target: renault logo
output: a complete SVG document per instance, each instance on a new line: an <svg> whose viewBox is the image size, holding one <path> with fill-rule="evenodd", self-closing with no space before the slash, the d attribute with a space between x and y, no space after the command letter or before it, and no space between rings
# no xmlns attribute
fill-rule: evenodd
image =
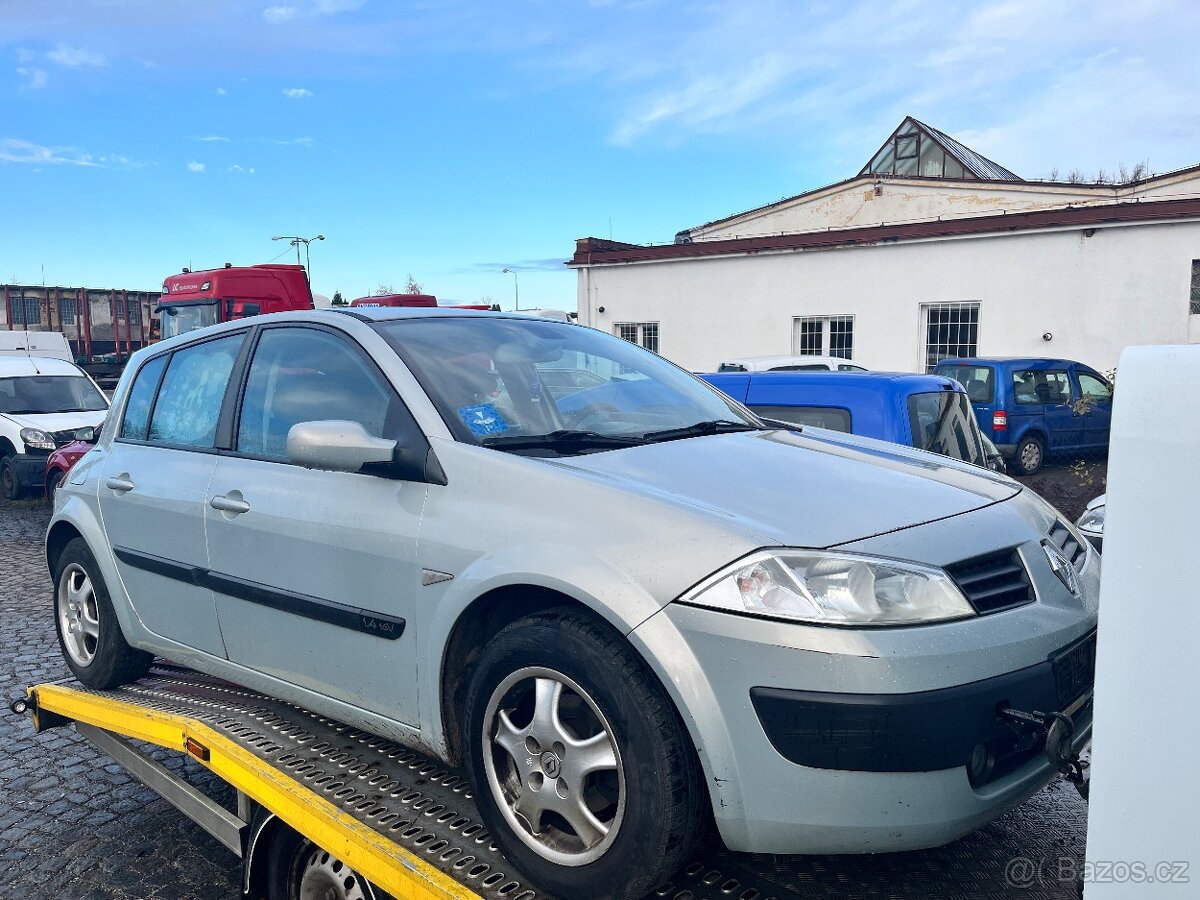
<svg viewBox="0 0 1200 900"><path fill-rule="evenodd" d="M1080 591L1078 576L1074 566L1056 545L1045 541L1042 546L1047 557L1051 568L1059 579L1073 595L1078 596Z"/></svg>

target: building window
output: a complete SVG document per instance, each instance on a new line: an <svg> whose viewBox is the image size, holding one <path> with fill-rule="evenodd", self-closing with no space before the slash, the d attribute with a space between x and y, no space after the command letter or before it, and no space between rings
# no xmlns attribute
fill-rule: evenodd
<svg viewBox="0 0 1200 900"><path fill-rule="evenodd" d="M1200 260L1193 260L1191 266L1190 310L1190 314L1195 315L1200 315Z"/></svg>
<svg viewBox="0 0 1200 900"><path fill-rule="evenodd" d="M73 299L60 299L58 303L60 322L64 325L71 325L75 324L77 313L77 301Z"/></svg>
<svg viewBox="0 0 1200 900"><path fill-rule="evenodd" d="M798 317L793 320L793 353L797 355L825 355L828 347L827 355L848 359L853 358L853 316L830 316L828 317Z"/></svg>
<svg viewBox="0 0 1200 900"><path fill-rule="evenodd" d="M28 326L41 324L41 303L38 298L28 297L11 297L10 301L14 325Z"/></svg>
<svg viewBox="0 0 1200 900"><path fill-rule="evenodd" d="M618 323L614 325L614 333L621 338L656 353L659 353L659 323L654 322L650 323Z"/></svg>
<svg viewBox="0 0 1200 900"><path fill-rule="evenodd" d="M957 302L952 303L926 304L922 306L923 329L924 339L922 354L926 372L932 372L937 363L943 359L955 357L975 357L978 351L979 302Z"/></svg>

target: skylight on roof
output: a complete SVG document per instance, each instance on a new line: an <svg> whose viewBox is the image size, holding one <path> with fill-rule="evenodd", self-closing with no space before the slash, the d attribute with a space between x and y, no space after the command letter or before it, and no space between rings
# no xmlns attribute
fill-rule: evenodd
<svg viewBox="0 0 1200 900"><path fill-rule="evenodd" d="M864 175L873 174L918 177L976 180L1020 180L1018 176L939 131L923 124L910 117L906 118L859 174Z"/></svg>

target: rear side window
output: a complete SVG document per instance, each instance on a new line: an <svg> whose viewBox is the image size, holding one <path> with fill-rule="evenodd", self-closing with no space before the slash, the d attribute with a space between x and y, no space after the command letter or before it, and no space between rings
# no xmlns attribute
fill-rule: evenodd
<svg viewBox="0 0 1200 900"><path fill-rule="evenodd" d="M965 387L969 400L973 403L992 403L994 399L994 386L993 369L985 366L953 365L939 365L935 371L938 375L956 380Z"/></svg>
<svg viewBox="0 0 1200 900"><path fill-rule="evenodd" d="M187 347L172 353L153 411L147 440L168 445L205 449L214 447L218 419L229 378L244 336L239 334Z"/></svg>
<svg viewBox="0 0 1200 900"><path fill-rule="evenodd" d="M750 406L757 415L794 424L824 428L847 433L851 432L851 415L848 409L841 408L802 406L764 406Z"/></svg>
<svg viewBox="0 0 1200 900"><path fill-rule="evenodd" d="M1071 401L1071 391L1068 376L1065 370L1029 370L1013 372L1013 388L1015 402L1019 404L1065 404Z"/></svg>
<svg viewBox="0 0 1200 900"><path fill-rule="evenodd" d="M966 396L956 391L939 391L910 395L907 403L913 440L913 446L978 465L987 465L976 419Z"/></svg>
<svg viewBox="0 0 1200 900"><path fill-rule="evenodd" d="M131 388L120 430L116 437L135 440L146 440L150 415L156 390L168 357L164 355L151 360L140 369Z"/></svg>
<svg viewBox="0 0 1200 900"><path fill-rule="evenodd" d="M408 414L396 396L360 353L341 338L317 329L293 327L265 329L257 346L250 369L238 425L237 448L240 453L281 461L287 461L287 436L292 426L304 422L332 420L358 421L371 436L380 437L395 432L388 415Z"/></svg>

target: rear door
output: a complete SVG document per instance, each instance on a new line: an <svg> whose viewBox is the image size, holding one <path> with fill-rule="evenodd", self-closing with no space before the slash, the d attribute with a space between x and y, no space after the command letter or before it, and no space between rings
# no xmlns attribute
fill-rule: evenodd
<svg viewBox="0 0 1200 900"><path fill-rule="evenodd" d="M1112 387L1097 373L1077 366L1074 372L1077 379L1080 398L1079 412L1083 427L1082 446L1090 450L1108 447L1112 412Z"/></svg>
<svg viewBox="0 0 1200 900"><path fill-rule="evenodd" d="M1019 441L1029 429L1035 429L1046 435L1050 452L1061 452L1076 449L1082 443L1083 427L1081 419L1075 415L1073 407L1073 390L1067 367L1049 365L1013 370L1012 376L1013 404L1009 411L1009 441Z"/></svg>
<svg viewBox="0 0 1200 900"><path fill-rule="evenodd" d="M205 505L211 582L216 588L218 614L230 661L403 722L417 723L415 602L421 579L414 552L427 485L371 475L312 470L288 462L286 445L289 428L304 421L355 420L374 436L396 438L417 427L402 401L366 353L341 331L313 326L289 325L262 328L251 360L235 428L233 449L217 462Z"/></svg>
<svg viewBox="0 0 1200 900"><path fill-rule="evenodd" d="M973 363L952 363L942 362L935 369L935 374L958 381L965 389L980 430L998 444L1008 442L1008 429L994 430L994 415L997 409L1003 408L997 402L996 394L997 384L997 370L992 366Z"/></svg>
<svg viewBox="0 0 1200 900"><path fill-rule="evenodd" d="M99 484L99 504L104 527L115 556L120 577L139 618L153 632L179 644L217 656L225 656L212 591L198 585L195 574L206 566L204 511L208 485L216 463L215 441L220 410L245 334L238 333L190 345L147 361L136 374L114 442L104 461Z"/></svg>

